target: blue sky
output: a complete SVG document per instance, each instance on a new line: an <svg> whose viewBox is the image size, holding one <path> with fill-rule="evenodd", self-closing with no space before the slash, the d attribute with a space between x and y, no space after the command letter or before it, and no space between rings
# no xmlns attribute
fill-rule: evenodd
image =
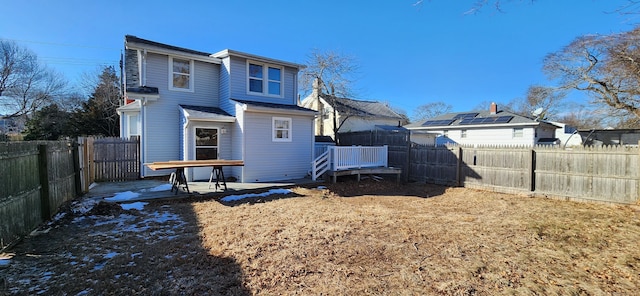
<svg viewBox="0 0 640 296"><path fill-rule="evenodd" d="M330 50L354 57L359 68L358 80L354 87L356 99L386 101L410 114L417 106L434 101L443 101L453 106L454 111L467 111L486 101L506 102L524 95L531 84L548 84L541 70L542 60L546 54L558 50L578 36L585 34L608 34L632 29L638 21L638 16L626 16L611 12L628 1L624 0L571 0L503 1L503 14L487 6L478 14L464 15L476 0L427 0L419 7L413 6L414 0L362 1L329 0L319 1L292 0L198 1L129 1L26 0L4 2L0 21L0 38L13 40L35 52L50 67L63 74L73 83L78 83L84 73L94 72L103 64L117 65L123 46L124 35L129 34L159 42L209 52L215 52L227 48L304 64L311 49ZM573 100L583 100L578 94Z"/></svg>

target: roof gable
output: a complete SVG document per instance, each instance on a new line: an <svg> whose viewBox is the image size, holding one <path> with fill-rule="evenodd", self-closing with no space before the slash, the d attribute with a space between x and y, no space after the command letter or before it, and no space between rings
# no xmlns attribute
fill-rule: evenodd
<svg viewBox="0 0 640 296"><path fill-rule="evenodd" d="M366 101L354 100L345 98L333 97L326 95L322 95L321 98L330 106L332 101L335 106L332 106L340 113L350 114L351 115L365 117L378 117L403 120L404 117L391 109L387 104L375 101Z"/></svg>
<svg viewBox="0 0 640 296"><path fill-rule="evenodd" d="M211 53L193 50L185 48L161 43L145 39L139 38L135 36L131 35L125 35L125 43L135 43L142 44L159 48L175 51L183 52L185 53L207 57L211 56Z"/></svg>

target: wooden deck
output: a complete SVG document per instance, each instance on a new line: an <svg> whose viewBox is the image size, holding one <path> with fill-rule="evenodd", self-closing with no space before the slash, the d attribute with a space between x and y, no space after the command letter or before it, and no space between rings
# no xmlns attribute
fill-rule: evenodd
<svg viewBox="0 0 640 296"><path fill-rule="evenodd" d="M357 168L352 169L332 171L328 171L327 174L331 179L331 183L336 183L337 177L340 176L353 175L357 175L357 180L360 181L361 175L366 174L364 175L385 174L396 174L397 178L395 182L400 183L401 175L402 171L401 168L387 167L370 167L368 168L361 168L357 169Z"/></svg>

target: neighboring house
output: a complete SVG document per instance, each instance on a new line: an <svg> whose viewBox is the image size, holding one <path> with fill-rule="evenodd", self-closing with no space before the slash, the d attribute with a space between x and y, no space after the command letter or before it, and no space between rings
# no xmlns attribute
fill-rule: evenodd
<svg viewBox="0 0 640 296"><path fill-rule="evenodd" d="M227 49L216 53L203 52L164 44L127 35L125 39L125 105L119 108L122 137L140 137L141 163L176 160L219 159L244 160L244 167L224 167L225 176L237 178L241 182L258 182L300 178L305 177L310 170L314 149L314 132L313 128L315 111L297 106L298 71L304 66L293 63ZM212 168L192 168L185 171L188 180L208 180ZM143 165L142 177L168 175L171 171L152 171Z"/></svg>
<svg viewBox="0 0 640 296"><path fill-rule="evenodd" d="M315 124L315 134L321 136L329 136L335 139L334 130L334 107L337 115L336 123L339 128L337 132L350 132L376 130L376 126L401 126L407 123L406 117L399 114L391 109L387 104L379 102L354 100L346 98L332 97L321 92L315 83L312 93L301 102L301 106L307 108L318 111L320 114L317 116Z"/></svg>
<svg viewBox="0 0 640 296"><path fill-rule="evenodd" d="M492 103L489 110L453 113L444 114L427 120L406 125L404 127L412 131L440 135L436 139L436 143L448 142L469 145L533 145L540 144L540 140L555 138L555 132L559 127L548 122L540 121L505 111L499 111L496 104ZM447 141L445 141L439 137L446 137Z"/></svg>
<svg viewBox="0 0 640 296"><path fill-rule="evenodd" d="M22 115L17 117L7 117L0 114L0 134L6 134L11 135L20 134L25 128L26 116Z"/></svg>
<svg viewBox="0 0 640 296"><path fill-rule="evenodd" d="M582 146L583 142L581 135L575 127L568 125L564 123L556 122L550 122L559 127L556 131L555 137L559 145L561 145L564 147L569 147Z"/></svg>
<svg viewBox="0 0 640 296"><path fill-rule="evenodd" d="M640 139L640 129L593 129L591 130L579 130L579 134L581 135L585 145L592 145L596 146L607 145L616 145L635 146L639 145Z"/></svg>

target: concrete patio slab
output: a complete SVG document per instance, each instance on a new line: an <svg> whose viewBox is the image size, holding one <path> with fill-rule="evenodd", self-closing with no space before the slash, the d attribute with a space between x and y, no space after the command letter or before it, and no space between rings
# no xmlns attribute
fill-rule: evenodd
<svg viewBox="0 0 640 296"><path fill-rule="evenodd" d="M184 190L184 186L181 186L177 194L169 190L159 191L150 191L161 186L167 186L169 181L153 179L145 179L132 181L96 183L90 188L89 192L85 194L85 198L94 199L101 199L113 197L118 194L130 192L137 196L126 200L126 202L167 198L179 198L190 197L196 195L214 195L222 197L229 195L254 191L264 191L274 188L286 188L296 186L314 184L321 184L323 181L314 181L309 178L263 183L249 183L227 182L227 190L220 188L216 191L215 182L211 184L206 181L188 183L190 194Z"/></svg>

